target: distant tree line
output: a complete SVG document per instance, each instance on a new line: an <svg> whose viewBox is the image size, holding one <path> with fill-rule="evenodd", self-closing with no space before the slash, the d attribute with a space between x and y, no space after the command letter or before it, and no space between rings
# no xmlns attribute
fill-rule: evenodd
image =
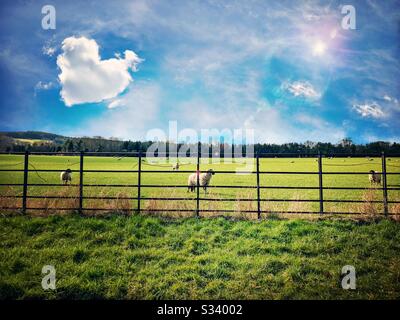
<svg viewBox="0 0 400 320"><path fill-rule="evenodd" d="M78 152L82 151L91 152L145 152L154 143L151 141L124 141L114 138L108 139L101 137L88 137L74 138L39 132L34 132L20 133L14 133L0 134L0 151L13 152L33 151L38 152ZM254 153L287 153L307 155L308 154L315 154L319 152L329 155L345 153L350 155L355 154L365 155L378 154L383 151L390 154L400 154L400 143L392 143L380 141L364 144L354 144L351 138L345 138L336 144L307 141L304 143L292 143L276 144L258 143L253 145ZM233 146L236 152L241 149L243 157L246 153L246 145L236 145L234 146L222 143L214 144L202 144L203 152L208 149L210 156L216 153L223 158L225 150L231 151ZM175 149L178 150L183 146L187 149L196 150L196 145L190 144L163 142L158 142L158 148L155 153L157 156L157 150L166 151ZM35 139L33 143L22 142L16 139Z"/></svg>

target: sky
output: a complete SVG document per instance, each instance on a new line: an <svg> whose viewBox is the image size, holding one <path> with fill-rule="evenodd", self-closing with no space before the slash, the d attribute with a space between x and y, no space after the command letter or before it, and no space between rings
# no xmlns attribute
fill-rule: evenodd
<svg viewBox="0 0 400 320"><path fill-rule="evenodd" d="M156 128L167 133L171 121L175 121L179 132L186 129L253 130L256 142L273 143L316 141L336 143L347 136L359 144L380 140L400 143L400 1L285 1L251 0L241 1L203 0L63 1L40 1L20 0L0 2L0 131L38 130L72 136L99 136L136 140L146 139ZM44 29L41 23L46 14L41 11L46 4L55 7L55 29ZM349 12L342 13L343 5L351 5L355 10L355 29L343 28L343 20Z"/></svg>

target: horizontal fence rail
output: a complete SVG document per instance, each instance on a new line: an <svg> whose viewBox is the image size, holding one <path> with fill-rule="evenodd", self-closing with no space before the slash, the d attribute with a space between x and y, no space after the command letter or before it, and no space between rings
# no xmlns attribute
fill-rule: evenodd
<svg viewBox="0 0 400 320"><path fill-rule="evenodd" d="M192 212L198 217L202 212L225 213L237 212L244 213L255 213L260 220L262 213L295 214L328 214L359 215L364 213L356 212L333 212L325 211L324 203L364 203L364 200L350 199L330 199L325 197L324 190L377 190L382 191L382 200L369 200L370 203L383 205L383 212L386 216L397 214L389 212L389 204L398 204L400 201L389 200L388 191L400 190L400 187L388 186L387 179L388 175L400 175L400 172L387 172L387 157L384 153L380 154L382 168L380 172L375 173L382 175L382 185L378 187L344 187L324 186L324 175L367 175L371 172L349 171L344 172L332 171L323 171L323 159L327 157L342 158L347 154L336 155L308 154L301 155L297 154L253 154L256 169L251 171L221 170L213 171L218 174L244 174L255 175L256 179L255 185L210 185L206 188L220 189L255 189L257 194L257 198L209 198L200 196L200 189L199 174L206 171L200 170L201 161L199 144L195 158L195 162L190 164L196 165L197 177L196 193L194 197L147 197L142 195L142 188L188 188L188 185L172 184L142 184L143 175L148 173L169 174L192 174L193 170L168 171L164 170L142 170L142 152L66 152L59 153L51 152L14 152L10 153L1 152L0 154L24 155L24 160L18 164L23 165L23 169L0 169L0 172L23 172L23 183L0 183L0 186L22 187L22 195L0 195L0 198L11 198L22 199L22 206L4 206L0 208L4 210L21 210L24 214L29 210L74 210L82 214L85 211L106 211L110 209L103 207L84 207L84 200L128 200L137 202L136 212ZM60 173L60 170L52 169L37 169L29 163L30 155L78 156L79 169L70 171L79 174L79 184L68 184L79 189L79 196L54 196L28 195L28 187L59 187L65 185L52 183L28 183L29 172L35 172L41 180L46 181L38 174L43 172L50 173ZM260 170L259 158L281 158L283 157L315 158L317 163L317 171L270 171ZM138 164L131 170L105 170L84 169L84 162L85 156L109 156L132 157L138 159ZM312 175L318 177L318 186L264 186L259 183L263 175ZM127 184L96 184L84 183L84 173L137 173L137 180ZM285 211L263 210L260 205L265 202L296 202L319 203L319 211L297 211L293 210ZM318 197L313 199L262 198L261 190L274 190L318 190ZM137 189L137 196L128 197L108 196L84 196L84 187L133 188ZM196 201L193 209L145 209L141 208L141 202L146 200L163 201ZM257 203L257 210L210 209L202 209L200 205L202 201L219 202L252 202ZM78 207L27 207L27 199L44 199L74 199L78 201ZM354 165L336 164L333 166L352 166ZM391 157L400 157L400 155L391 155ZM365 158L365 154L357 156ZM166 152L164 156L170 156ZM351 157L357 157L353 153ZM378 155L370 155L375 158ZM157 155L162 156L162 152ZM391 167L400 167L395 165Z"/></svg>

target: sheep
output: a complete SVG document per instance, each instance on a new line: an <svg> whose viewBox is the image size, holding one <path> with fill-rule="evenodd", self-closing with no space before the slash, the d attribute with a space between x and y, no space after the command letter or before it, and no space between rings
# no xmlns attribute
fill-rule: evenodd
<svg viewBox="0 0 400 320"><path fill-rule="evenodd" d="M172 166L173 171L178 171L179 169L179 163L178 162Z"/></svg>
<svg viewBox="0 0 400 320"><path fill-rule="evenodd" d="M71 184L72 177L72 173L71 169L67 168L69 169L64 170L66 171L61 172L60 176L60 180L61 180L63 184L68 184L68 180Z"/></svg>
<svg viewBox="0 0 400 320"><path fill-rule="evenodd" d="M199 177L199 186L202 186L206 194L207 192L207 187L209 184L212 177L215 173L212 169L210 169L205 173L201 173L197 172L192 174L188 177L188 191L194 192L195 188L197 185L197 177Z"/></svg>
<svg viewBox="0 0 400 320"><path fill-rule="evenodd" d="M369 180L371 184L376 183L376 184L380 184L381 182L381 176L380 174L375 172L374 170L370 170L369 176Z"/></svg>

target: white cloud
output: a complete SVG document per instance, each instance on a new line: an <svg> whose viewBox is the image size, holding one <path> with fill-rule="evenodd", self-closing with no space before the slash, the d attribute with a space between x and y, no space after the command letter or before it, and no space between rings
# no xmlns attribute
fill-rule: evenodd
<svg viewBox="0 0 400 320"><path fill-rule="evenodd" d="M35 85L35 89L36 91L39 90L48 90L54 87L54 83L52 82L44 82L40 81Z"/></svg>
<svg viewBox="0 0 400 320"><path fill-rule="evenodd" d="M381 118L386 116L385 115L385 114L381 107L376 103L374 102L375 103L367 104L369 103L361 104L355 104L353 105L353 109L363 117Z"/></svg>
<svg viewBox="0 0 400 320"><path fill-rule="evenodd" d="M132 89L121 98L113 101L108 105L108 109L105 113L86 122L81 127L81 132L74 131L73 135L104 135L127 139L145 139L147 130L159 126L158 120L160 100L160 89L157 84L138 81ZM109 106L114 103L114 107Z"/></svg>
<svg viewBox="0 0 400 320"><path fill-rule="evenodd" d="M115 100L114 100L108 104L108 108L111 109L122 106L124 105L124 101L121 99L117 99Z"/></svg>
<svg viewBox="0 0 400 320"><path fill-rule="evenodd" d="M246 128L254 128L256 140L261 142L274 143L303 142L308 140L321 142L338 141L346 136L346 132L340 127L338 127L320 118L307 115L298 115L294 118L295 122L290 121L282 116L276 109L270 108L261 108L246 120Z"/></svg>
<svg viewBox="0 0 400 320"><path fill-rule="evenodd" d="M310 99L316 99L320 98L321 94L318 92L316 90L309 82L305 81L296 81L292 83L288 83L288 82L283 84L283 88L287 90L296 97L302 97Z"/></svg>
<svg viewBox="0 0 400 320"><path fill-rule="evenodd" d="M45 55L51 56L50 57L54 55L57 49L56 47L48 46L50 45L45 45L42 49L42 53Z"/></svg>
<svg viewBox="0 0 400 320"><path fill-rule="evenodd" d="M383 97L383 99L389 102L393 102L394 104L398 104L398 102L399 102L397 98L389 96L390 95L385 94Z"/></svg>
<svg viewBox="0 0 400 320"><path fill-rule="evenodd" d="M327 130L328 126L329 128L329 123L326 121L322 119L317 117L304 114L299 114L295 117L298 122L299 122L306 125L311 126L317 129L322 130Z"/></svg>
<svg viewBox="0 0 400 320"><path fill-rule="evenodd" d="M61 96L67 106L84 103L94 103L113 98L125 90L132 80L129 70L136 71L139 63L143 61L131 49L124 52L125 58L113 58L106 60L101 60L99 53L99 47L95 40L84 38L69 37L63 40L61 48L63 52L57 57L57 64L61 71L59 78L62 87Z"/></svg>
<svg viewBox="0 0 400 320"><path fill-rule="evenodd" d="M346 132L342 128L316 117L302 115L295 117L295 123L293 124L292 118L285 117L280 108L270 106L264 100L260 99L252 105L252 108L244 109L230 106L229 110L223 110L217 105L209 104L203 99L196 99L179 104L171 119L179 119L178 127L191 128L200 132L201 129L213 129L222 130L226 128L231 130L238 129L249 129L254 130L254 135L256 142L276 143L299 142L303 142L307 140L322 141L338 141L346 136Z"/></svg>

